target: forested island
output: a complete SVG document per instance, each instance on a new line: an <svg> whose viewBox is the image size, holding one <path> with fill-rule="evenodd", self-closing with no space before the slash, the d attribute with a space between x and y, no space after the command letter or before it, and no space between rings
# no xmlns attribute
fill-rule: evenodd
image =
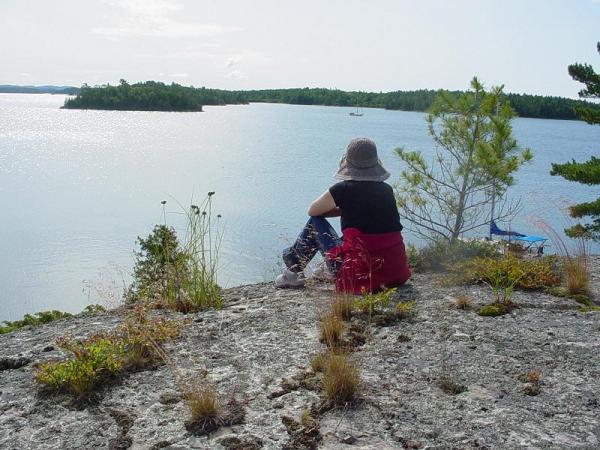
<svg viewBox="0 0 600 450"><path fill-rule="evenodd" d="M203 105L216 105L258 103L279 103L305 105L344 106L382 108L391 110L424 111L431 106L438 90L425 90L382 92L343 91L335 89L315 88L303 88L232 91L228 90L188 87L173 83L168 85L161 82L149 81L143 83L129 84L122 79L117 86L109 85L93 86L83 85L76 96L65 100L64 108L77 109L184 111L202 111ZM507 93L506 97L519 117L555 119L579 120L574 111L575 107L589 107L600 112L600 104L559 97ZM448 91L453 94L458 94L462 91Z"/></svg>

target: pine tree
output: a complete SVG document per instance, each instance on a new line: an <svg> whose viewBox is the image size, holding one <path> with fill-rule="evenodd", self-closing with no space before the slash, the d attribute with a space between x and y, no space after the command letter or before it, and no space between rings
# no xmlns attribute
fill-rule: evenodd
<svg viewBox="0 0 600 450"><path fill-rule="evenodd" d="M491 218L490 207L503 198L508 187L514 183L513 173L533 156L528 149L521 149L512 135L511 119L515 115L500 87L486 91L476 77L471 82L471 90L457 95L444 92L439 93L427 117L429 133L436 144L436 153L431 163L426 162L421 152L397 148L396 152L406 166L397 185L397 201L401 217L411 225L411 230L423 238L435 241L445 241L453 242L465 233L489 224ZM495 212L495 220L514 214L514 208L500 209Z"/></svg>
<svg viewBox="0 0 600 450"><path fill-rule="evenodd" d="M600 197L594 201L572 205L569 209L570 215L574 218L591 217L592 223L578 224L564 230L569 237L586 237L600 241ZM589 185L600 185L600 158L592 157L588 161L581 163L573 161L563 164L552 164L551 175L559 175L570 181L574 181ZM600 99L600 74L596 73L591 65L577 63L567 67L572 79L585 84L585 88L578 93L581 98ZM575 110L580 117L590 124L600 124L600 112L591 108L580 107ZM597 42L597 49L600 54L600 42Z"/></svg>

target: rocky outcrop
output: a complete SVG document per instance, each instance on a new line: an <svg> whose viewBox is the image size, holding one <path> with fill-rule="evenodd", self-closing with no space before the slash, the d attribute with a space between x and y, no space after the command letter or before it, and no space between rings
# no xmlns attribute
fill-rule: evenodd
<svg viewBox="0 0 600 450"><path fill-rule="evenodd" d="M579 313L577 302L540 293L515 292L513 299L520 306L507 315L495 318L478 316L473 310L456 310L448 306L455 296L468 295L477 306L491 300L488 287L442 287L434 275L420 274L396 294L395 301L415 300L416 316L408 321L368 325L365 343L352 354L361 368L360 398L353 407L333 409L320 414L316 439L294 439L295 448L351 449L454 448L600 448L600 312ZM76 317L0 336L0 361L4 361L0 377L0 448L22 448L249 449L291 448L290 424L320 399L318 389L304 378L310 372L309 357L321 350L316 321L331 299L331 291L319 284L300 290L276 290L268 283L227 289L224 309L191 314L180 338L166 346L178 370L190 376L207 374L224 404L233 396L245 409L245 423L223 427L209 435L197 436L186 431L187 412L169 366L133 373L105 389L97 400L75 405L68 397L40 393L32 377L35 364L61 355L53 346L54 338L67 334L78 337L113 328L122 320L120 310ZM541 380L531 389L528 372L539 371ZM452 392L442 389L444 380L462 388Z"/></svg>

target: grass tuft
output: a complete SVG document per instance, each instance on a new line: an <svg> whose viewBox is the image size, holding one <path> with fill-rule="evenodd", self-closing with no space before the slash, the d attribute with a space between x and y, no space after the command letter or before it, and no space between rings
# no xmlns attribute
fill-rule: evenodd
<svg viewBox="0 0 600 450"><path fill-rule="evenodd" d="M217 399L216 393L210 384L206 383L201 387L188 390L184 396L185 403L188 407L190 415L190 420L185 424L189 428L193 428L208 433L218 428L220 421L220 414L221 408Z"/></svg>
<svg viewBox="0 0 600 450"><path fill-rule="evenodd" d="M359 385L360 380L358 368L343 354L331 354L328 359L323 377L323 386L325 398L333 404L338 405L352 402L355 398Z"/></svg>
<svg viewBox="0 0 600 450"><path fill-rule="evenodd" d="M319 323L320 337L320 341L325 344L330 348L338 347L342 342L343 328L343 324L342 320L331 312L322 315Z"/></svg>
<svg viewBox="0 0 600 450"><path fill-rule="evenodd" d="M589 295L589 275L587 259L586 255L580 255L575 257L566 257L564 264L564 269L565 287L570 295Z"/></svg>
<svg viewBox="0 0 600 450"><path fill-rule="evenodd" d="M343 320L348 320L351 318L354 306L354 300L353 296L349 295L339 294L334 294L331 305L331 310L332 314L339 318Z"/></svg>
<svg viewBox="0 0 600 450"><path fill-rule="evenodd" d="M455 297L454 302L450 303L450 307L455 309L462 310L467 310L471 308L472 306L472 302L470 298L466 295L464 294L459 294L459 295Z"/></svg>

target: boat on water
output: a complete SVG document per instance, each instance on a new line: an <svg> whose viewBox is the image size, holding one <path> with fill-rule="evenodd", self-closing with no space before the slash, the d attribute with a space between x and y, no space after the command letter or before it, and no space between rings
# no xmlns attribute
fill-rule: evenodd
<svg viewBox="0 0 600 450"><path fill-rule="evenodd" d="M364 115L363 114L362 112L359 112L359 108L358 105L355 112L350 112L349 115L352 116L360 117Z"/></svg>

